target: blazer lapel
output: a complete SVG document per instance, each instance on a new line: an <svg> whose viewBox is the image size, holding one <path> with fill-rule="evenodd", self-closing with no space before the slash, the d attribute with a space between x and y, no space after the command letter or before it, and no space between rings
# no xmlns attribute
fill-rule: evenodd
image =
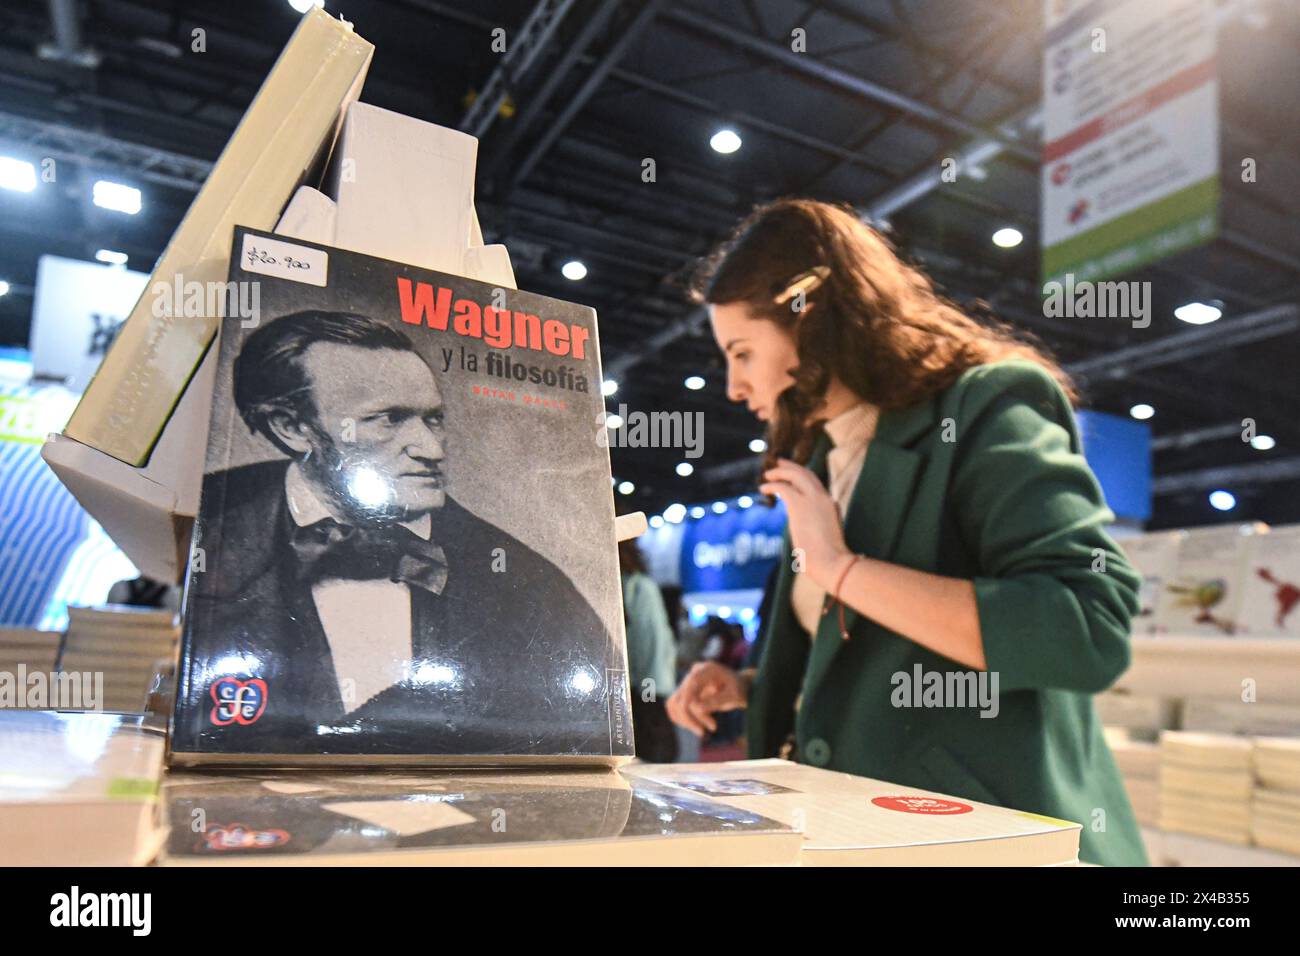
<svg viewBox="0 0 1300 956"><path fill-rule="evenodd" d="M910 446L933 427L936 408L936 400L932 397L907 408L882 412L876 434L869 446L844 519L845 540L850 552L883 561L890 560L898 545L899 534L909 509L926 455ZM836 655L845 643L840 633L838 612L834 609L822 616L814 639L804 685L805 696L823 679ZM823 437L808 466L825 481L829 440ZM846 628L851 631L861 615L846 604L844 618Z"/></svg>

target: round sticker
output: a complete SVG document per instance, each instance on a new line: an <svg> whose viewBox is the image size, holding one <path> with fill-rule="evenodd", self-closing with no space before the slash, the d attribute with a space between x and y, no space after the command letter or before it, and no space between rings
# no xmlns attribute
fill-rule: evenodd
<svg viewBox="0 0 1300 956"><path fill-rule="evenodd" d="M887 809L911 813L934 814L960 814L973 811L973 807L964 803L932 797L918 796L889 796L873 798L871 802L875 805Z"/></svg>

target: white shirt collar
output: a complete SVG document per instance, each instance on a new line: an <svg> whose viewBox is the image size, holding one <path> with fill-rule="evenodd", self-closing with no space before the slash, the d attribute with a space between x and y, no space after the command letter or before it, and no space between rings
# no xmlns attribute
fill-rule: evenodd
<svg viewBox="0 0 1300 956"><path fill-rule="evenodd" d="M314 491L296 461L290 464L285 475L285 494L291 518L298 527L306 527L326 518L337 518ZM432 521L431 515L425 514L409 522L401 522L404 526L425 540L431 539Z"/></svg>

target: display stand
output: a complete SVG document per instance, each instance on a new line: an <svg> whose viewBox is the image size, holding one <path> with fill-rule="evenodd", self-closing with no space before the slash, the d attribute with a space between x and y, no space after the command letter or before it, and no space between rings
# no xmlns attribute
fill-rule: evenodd
<svg viewBox="0 0 1300 956"><path fill-rule="evenodd" d="M83 507L91 514L143 574L161 582L180 583L184 578L193 523L198 507L216 366L214 351L210 347L168 420L146 464L138 468L58 433L50 436L42 448L42 457ZM415 243L400 261L515 289L514 275L505 246L485 246L473 202L473 159L464 177L470 185L465 195L448 196L446 182L434 169L420 167L420 149L402 149L403 145L428 148L428 141L441 134L463 137L461 133L357 104L372 125L380 113L391 141L386 142L403 175L355 177L336 185L333 198L307 186L300 187L283 212L275 231L290 237L332 245L339 208L360 209L377 234L374 246L353 229L346 246L364 254L393 255L392 232L384 226L401 220L413 236L419 235L410 222L428 221L415 206L445 209L448 204L468 204L469 231L458 266L426 261ZM639 512L616 519L617 541L637 537L647 530L645 515ZM384 240L383 252L376 251L380 231ZM170 281L154 275L149 282Z"/></svg>

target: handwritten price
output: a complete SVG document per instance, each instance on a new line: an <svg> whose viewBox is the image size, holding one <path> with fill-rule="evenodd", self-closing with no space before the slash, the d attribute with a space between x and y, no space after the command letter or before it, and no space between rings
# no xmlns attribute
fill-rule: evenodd
<svg viewBox="0 0 1300 956"><path fill-rule="evenodd" d="M310 270L310 263L286 255L282 262L264 250L260 250L255 247L250 247L246 252L250 266L259 263L267 265L273 265L280 264L288 268Z"/></svg>

